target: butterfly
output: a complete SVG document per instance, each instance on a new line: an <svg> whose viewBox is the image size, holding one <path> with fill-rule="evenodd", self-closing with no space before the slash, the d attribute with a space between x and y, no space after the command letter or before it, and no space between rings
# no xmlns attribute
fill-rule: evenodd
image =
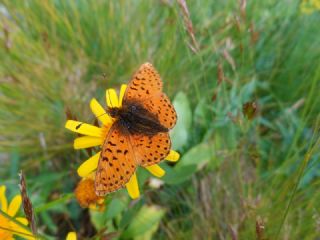
<svg viewBox="0 0 320 240"><path fill-rule="evenodd" d="M127 87L123 98L121 107L108 107L106 111L115 120L112 125L103 144L99 160L95 178L95 191L98 196L103 196L124 187L139 166L145 167L156 164L163 160L169 154L171 147L171 142L169 134L169 130L175 126L177 119L177 114L172 104L167 96L162 92L163 84L159 74L150 63L144 63L133 76Z"/></svg>

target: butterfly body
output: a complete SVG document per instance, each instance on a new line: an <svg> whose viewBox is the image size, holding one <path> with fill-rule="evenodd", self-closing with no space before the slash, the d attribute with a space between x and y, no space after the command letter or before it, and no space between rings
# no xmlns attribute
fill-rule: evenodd
<svg viewBox="0 0 320 240"><path fill-rule="evenodd" d="M98 196L102 196L115 191L121 188L128 182L138 166L147 167L158 163L164 159L169 154L171 147L171 142L169 134L169 130L176 124L177 116L175 110L168 97L162 91L162 82L158 73L150 63L144 63L134 75L128 85L120 107L111 107L107 109L107 113L115 120L112 125L103 144L95 179L95 191Z"/></svg>
<svg viewBox="0 0 320 240"><path fill-rule="evenodd" d="M122 134L126 134L135 135L140 134L149 136L153 136L160 132L168 132L169 129L161 125L159 121L155 115L144 108L142 104L137 101L130 101L128 102L124 102L122 108L111 108L107 110L111 117L116 119L115 125L117 125L120 130Z"/></svg>

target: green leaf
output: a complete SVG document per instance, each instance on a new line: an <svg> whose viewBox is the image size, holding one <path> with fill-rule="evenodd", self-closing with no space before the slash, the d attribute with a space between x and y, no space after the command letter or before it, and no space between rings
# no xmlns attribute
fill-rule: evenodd
<svg viewBox="0 0 320 240"><path fill-rule="evenodd" d="M125 199L119 199L115 198L107 205L107 209L106 218L108 218L110 219L117 216L119 214L126 208L128 203L127 198Z"/></svg>
<svg viewBox="0 0 320 240"><path fill-rule="evenodd" d="M251 98L253 94L256 89L257 85L255 80L253 80L249 82L242 87L241 90L242 101L245 102L249 101Z"/></svg>
<svg viewBox="0 0 320 240"><path fill-rule="evenodd" d="M140 199L129 207L127 211L126 210L122 216L122 218L120 224L120 228L122 229L127 227L133 220L141 208L144 204L144 202L143 198L140 198Z"/></svg>
<svg viewBox="0 0 320 240"><path fill-rule="evenodd" d="M99 212L101 211L90 210L91 221L95 228L99 230L105 227L106 226L109 219L106 216L107 208L105 211ZM111 230L113 230L112 228Z"/></svg>
<svg viewBox="0 0 320 240"><path fill-rule="evenodd" d="M116 217L126 208L128 203L127 198L125 199L113 198L107 205L105 211L101 212L97 211L90 211L91 218L92 222L97 229L101 229L105 227L107 223L107 222Z"/></svg>
<svg viewBox="0 0 320 240"><path fill-rule="evenodd" d="M176 149L180 149L181 148L187 143L189 132L191 127L192 119L192 112L191 110L189 101L187 97L183 92L179 92L176 96L173 102L178 117L176 126L175 126L171 132L172 146L172 148Z"/></svg>
<svg viewBox="0 0 320 240"><path fill-rule="evenodd" d="M203 165L208 163L213 157L214 156L214 152L213 144L210 144L206 142L205 143L201 143L197 145L192 148L186 153L184 154L175 167L177 170L183 167L191 165L196 166L197 169L200 169Z"/></svg>
<svg viewBox="0 0 320 240"><path fill-rule="evenodd" d="M43 204L34 208L36 213L45 212L49 210L53 210L63 212L67 211L66 210L66 202L73 198L75 194L71 193L67 193L69 194L61 194L59 198L49 202Z"/></svg>
<svg viewBox="0 0 320 240"><path fill-rule="evenodd" d="M148 240L152 239L153 234L156 232L159 226L159 223L155 224L146 232L145 233L134 238L136 240Z"/></svg>
<svg viewBox="0 0 320 240"><path fill-rule="evenodd" d="M204 126L206 125L206 121L208 120L208 103L206 102L206 98L202 98L198 103L196 107L195 108L193 116L194 120L194 123L197 124Z"/></svg>
<svg viewBox="0 0 320 240"><path fill-rule="evenodd" d="M163 178L164 181L169 184L179 184L185 181L191 177L195 173L201 169L204 165L208 164L212 167L216 167L220 165L220 161L217 160L214 155L214 150L211 144L204 142L206 143L201 143L191 148L186 154L185 153L173 169L167 166L163 166L166 172L166 174Z"/></svg>
<svg viewBox="0 0 320 240"><path fill-rule="evenodd" d="M52 213L51 215L49 211L43 211L45 212L40 212L41 220L48 229L48 230L52 232L56 232L58 228L57 227L54 222L52 218Z"/></svg>
<svg viewBox="0 0 320 240"><path fill-rule="evenodd" d="M121 236L121 238L126 239L134 238L135 239L146 239L148 238L141 238L144 236L150 236L149 240L151 237L150 231L155 232L155 229L157 229L161 219L163 216L165 212L165 210L155 205L151 205L153 206L143 206L138 213L135 218Z"/></svg>
<svg viewBox="0 0 320 240"><path fill-rule="evenodd" d="M166 166L162 167L165 169L166 173L162 179L168 184L173 184L171 185L178 184L179 184L189 179L197 170L197 166L195 165L188 165L190 166L185 166L178 169L172 168L168 167L170 166L164 167Z"/></svg>

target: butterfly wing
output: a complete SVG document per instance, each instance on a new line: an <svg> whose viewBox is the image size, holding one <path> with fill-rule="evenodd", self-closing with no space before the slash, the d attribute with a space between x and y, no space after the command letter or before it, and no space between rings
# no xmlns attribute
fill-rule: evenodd
<svg viewBox="0 0 320 240"><path fill-rule="evenodd" d="M175 110L172 104L169 99L164 93L160 93L160 94L155 96L144 102L144 107L149 111L156 115L158 120L159 120L160 124L168 129L172 129L175 125L177 120L177 115Z"/></svg>
<svg viewBox="0 0 320 240"><path fill-rule="evenodd" d="M133 76L132 80L129 83L123 100L124 104L128 101L132 100L137 101L143 104L144 108L152 113L156 115L161 125L169 129L173 128L176 124L177 118L176 112L172 104L169 99L162 91L162 81L158 73L153 66L149 63L144 63Z"/></svg>
<svg viewBox="0 0 320 240"><path fill-rule="evenodd" d="M130 136L132 144L133 144L135 151L134 150L135 158L139 160L141 166L145 167L156 164L157 163L161 161L169 154L171 147L171 143L169 134L166 132L160 132L153 136L141 135L134 135Z"/></svg>
<svg viewBox="0 0 320 240"><path fill-rule="evenodd" d="M128 135L122 133L126 129L122 129L120 124L115 123L109 131L108 135L103 145L96 173L95 182L95 191L98 196L103 196L107 194L115 191L123 187L130 179L136 170L137 165L131 143Z"/></svg>
<svg viewBox="0 0 320 240"><path fill-rule="evenodd" d="M136 99L144 100L149 99L149 98L162 92L162 82L160 76L154 68L152 64L148 63L143 63L140 67L135 73L132 78L128 85L124 98L125 100Z"/></svg>

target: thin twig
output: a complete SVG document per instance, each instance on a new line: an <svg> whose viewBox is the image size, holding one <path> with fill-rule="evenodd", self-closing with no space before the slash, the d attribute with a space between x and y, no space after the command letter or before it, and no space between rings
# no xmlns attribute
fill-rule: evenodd
<svg viewBox="0 0 320 240"><path fill-rule="evenodd" d="M191 40L191 44L188 44L188 47L195 53L197 53L199 50L199 45L197 41L196 40L195 36L192 22L190 18L190 15L187 4L185 0L177 0L178 3L182 11L183 18L185 27Z"/></svg>

